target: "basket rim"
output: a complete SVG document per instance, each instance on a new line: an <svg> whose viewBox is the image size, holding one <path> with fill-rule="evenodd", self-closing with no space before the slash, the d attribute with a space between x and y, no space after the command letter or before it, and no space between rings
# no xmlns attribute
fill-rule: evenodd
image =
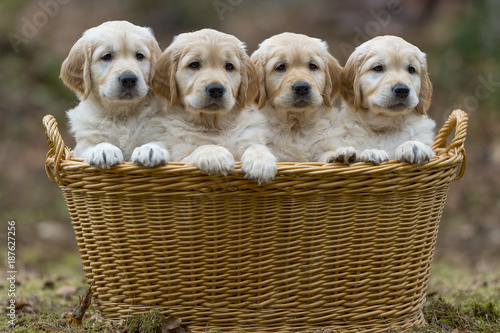
<svg viewBox="0 0 500 333"><path fill-rule="evenodd" d="M434 172L462 164L460 169L452 180L456 180L462 177L465 171L466 155L464 144L466 138L468 121L467 113L461 110L454 110L436 136L432 148L437 153L429 162L418 164L410 164L393 160L376 165L372 163L358 162L348 165L340 163L306 162L277 162L278 173L274 182L259 185L263 190L267 185L275 183L284 178L288 180L306 177L320 179L339 177L365 177L374 178L381 177L386 179L392 175L413 175L417 173ZM202 178L206 181L210 179L217 183L237 179L248 184L257 184L252 180L246 179L244 173L241 169L241 163L237 162L234 170L229 172L227 176L221 175L205 175L197 168L191 164L178 162L169 162L166 166L148 167L138 166L131 162L125 162L105 170L91 166L82 159L73 157L71 149L66 146L60 134L56 119L51 115L47 115L42 119L49 147L45 162L48 178L53 182L62 186L78 183L78 179L72 178L71 173L80 172L91 178L108 177L131 177L135 178L154 177L164 178L179 175ZM454 129L454 136L448 145L447 140Z"/></svg>

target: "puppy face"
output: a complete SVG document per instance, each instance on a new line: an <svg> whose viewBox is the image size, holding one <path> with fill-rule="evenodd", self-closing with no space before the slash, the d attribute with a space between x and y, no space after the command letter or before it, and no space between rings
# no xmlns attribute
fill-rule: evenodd
<svg viewBox="0 0 500 333"><path fill-rule="evenodd" d="M107 102L112 103L131 101L141 99L147 95L150 83L154 74L154 64L161 51L150 29L139 27L125 21L111 21L86 31L73 47L61 68L61 77L64 83L84 100L92 93Z"/></svg>
<svg viewBox="0 0 500 333"><path fill-rule="evenodd" d="M261 109L268 100L273 108L299 111L303 111L316 108L324 104L331 106L332 101L340 89L341 68L336 60L328 53L326 43L318 39L294 33L283 33L274 36L261 43L258 50L253 53L251 59L256 65L263 80L259 94L258 104Z"/></svg>
<svg viewBox="0 0 500 333"><path fill-rule="evenodd" d="M157 63L156 74L154 81L154 89L157 93L170 101L171 107L178 104L194 114L223 114L235 108L242 108L254 99L257 93L258 85L255 68L246 53L245 45L233 36L209 29L204 29L193 33L184 33L177 36L172 43L160 57Z"/></svg>
<svg viewBox="0 0 500 333"><path fill-rule="evenodd" d="M426 57L418 48L398 37L392 36L382 36L374 38L358 47L348 60L342 75L342 89L341 93L346 103L355 109L364 109L379 114L390 116L397 116L410 113L415 110L422 115L429 109L432 92L432 86L427 73Z"/></svg>

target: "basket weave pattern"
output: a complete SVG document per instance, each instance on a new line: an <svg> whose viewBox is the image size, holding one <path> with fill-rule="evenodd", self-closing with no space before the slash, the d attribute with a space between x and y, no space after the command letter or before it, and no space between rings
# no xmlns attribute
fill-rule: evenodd
<svg viewBox="0 0 500 333"><path fill-rule="evenodd" d="M318 163L279 163L277 180L260 186L244 177L239 165L227 176L206 176L190 164L172 163L162 167L147 168L125 163L108 170L99 170L72 156L59 134L56 121L51 115L43 120L50 148L45 164L49 178L60 186L68 207L89 285L94 282L94 302L101 315L109 319L124 319L131 314L149 311L153 306L168 315L175 315L192 326L193 331L203 331L206 325L223 331L266 332L288 332L327 327L343 332L381 332L391 327L406 327L425 323L422 312L439 223L450 182L463 176L465 165L464 144L468 119L464 112L455 110L436 137L433 148L439 155L426 164L414 165L393 161L377 166L366 163L356 163L350 166ZM448 145L447 138L454 129L456 133Z"/></svg>

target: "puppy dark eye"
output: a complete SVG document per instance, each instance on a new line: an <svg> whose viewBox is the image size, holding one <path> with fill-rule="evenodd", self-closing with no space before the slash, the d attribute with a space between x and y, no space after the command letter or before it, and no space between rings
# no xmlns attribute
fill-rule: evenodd
<svg viewBox="0 0 500 333"><path fill-rule="evenodd" d="M145 56L141 53L139 52L137 53L136 54L136 59L139 60L143 60Z"/></svg>
<svg viewBox="0 0 500 333"><path fill-rule="evenodd" d="M411 74L415 73L416 71L416 70L413 66L409 66L408 68L408 72Z"/></svg>
<svg viewBox="0 0 500 333"><path fill-rule="evenodd" d="M193 62L189 64L189 67L192 69L199 69L200 65L199 62Z"/></svg>
<svg viewBox="0 0 500 333"><path fill-rule="evenodd" d="M276 71L285 71L286 68L284 64L281 64L276 67Z"/></svg>
<svg viewBox="0 0 500 333"><path fill-rule="evenodd" d="M318 66L316 64L312 63L310 63L309 66L309 68L313 71L318 69Z"/></svg>
<svg viewBox="0 0 500 333"><path fill-rule="evenodd" d="M375 72L379 72L383 71L383 66L381 65L377 65L379 66L375 66L372 70L377 71Z"/></svg>
<svg viewBox="0 0 500 333"><path fill-rule="evenodd" d="M233 64L229 63L228 62L225 66L225 68L226 70L231 72L234 68Z"/></svg>
<svg viewBox="0 0 500 333"><path fill-rule="evenodd" d="M112 59L112 55L108 53L101 57L102 60L108 61Z"/></svg>

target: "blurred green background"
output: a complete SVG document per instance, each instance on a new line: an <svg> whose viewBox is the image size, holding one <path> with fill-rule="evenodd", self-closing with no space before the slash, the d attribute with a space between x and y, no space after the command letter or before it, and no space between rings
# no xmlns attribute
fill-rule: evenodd
<svg viewBox="0 0 500 333"><path fill-rule="evenodd" d="M18 227L17 239L18 265L22 266L21 274L36 274L40 265L65 260L67 253L76 253L77 249L65 204L57 186L48 180L44 168L44 159L48 148L41 123L43 115L52 114L57 118L64 139L70 147L75 143L66 130L65 111L78 104L74 94L66 88L58 77L61 64L72 46L85 30L108 20L128 20L137 25L152 27L162 49L166 48L177 33L208 27L232 34L247 43L249 53L253 52L261 41L270 36L285 31L303 33L327 41L334 56L343 64L355 46L376 35L391 34L401 36L427 53L430 76L434 86L434 93L430 116L437 121L439 129L453 109L461 108L469 113L470 121L468 138L466 144L468 161L465 176L459 181L452 184L441 225L436 250L436 261L474 272L500 270L500 111L500 0L358 0L342 1L320 0L255 0L190 0L178 1L86 0L37 0L30 1L0 0L0 169L0 244L6 244L7 220L16 220Z"/></svg>

